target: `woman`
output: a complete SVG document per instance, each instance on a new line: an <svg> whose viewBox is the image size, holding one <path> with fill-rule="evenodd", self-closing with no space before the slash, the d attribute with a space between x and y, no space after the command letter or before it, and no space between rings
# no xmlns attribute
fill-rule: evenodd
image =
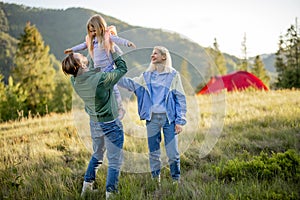
<svg viewBox="0 0 300 200"><path fill-rule="evenodd" d="M161 161L160 157L161 153L160 149L161 135L161 130L163 130L164 137L164 141L172 178L174 183L178 183L180 179L180 156L178 148L178 135L182 130L182 126L186 124L186 97L182 85L180 75L172 66L171 56L169 52L165 47L159 46L155 46L151 56L151 62L149 68L138 77L132 79L124 77L119 80L118 85L120 86L134 92L137 97L138 105L138 112L141 120L146 120L149 154L149 159L152 177L160 182Z"/></svg>

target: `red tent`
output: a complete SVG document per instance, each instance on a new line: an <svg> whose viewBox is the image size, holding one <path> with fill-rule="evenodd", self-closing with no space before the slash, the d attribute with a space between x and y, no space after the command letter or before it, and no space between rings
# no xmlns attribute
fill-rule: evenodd
<svg viewBox="0 0 300 200"><path fill-rule="evenodd" d="M198 95L203 94L207 94L220 92L221 90L225 89L228 91L234 91L239 90L237 91L243 90L251 86L257 89L261 90L265 90L267 91L268 89L264 83L258 78L254 75L248 72L244 71L238 71L222 76L218 76L212 77L208 83L198 92Z"/></svg>

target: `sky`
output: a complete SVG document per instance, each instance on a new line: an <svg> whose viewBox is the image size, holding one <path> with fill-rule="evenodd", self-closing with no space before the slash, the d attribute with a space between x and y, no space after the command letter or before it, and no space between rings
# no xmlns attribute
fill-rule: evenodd
<svg viewBox="0 0 300 200"><path fill-rule="evenodd" d="M156 28L165 30L175 32L192 41L204 47L212 47L214 42L215 37L221 51L239 57L243 57L242 48L242 43L244 40L244 36L246 36L247 55L250 57L263 54L274 53L277 51L278 47L279 36L286 33L288 28L298 19L298 28L300 17L300 0L169 0L171 1L163 0L111 0L107 1L99 0L51 0L47 1L39 0L4 0L3 3L14 3L32 7L59 9L66 9L72 7L78 7L91 9L103 14L116 18L131 25L149 28Z"/></svg>

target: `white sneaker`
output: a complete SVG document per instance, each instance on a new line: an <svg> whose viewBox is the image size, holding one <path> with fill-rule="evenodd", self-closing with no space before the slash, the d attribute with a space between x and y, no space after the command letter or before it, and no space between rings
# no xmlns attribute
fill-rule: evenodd
<svg viewBox="0 0 300 200"><path fill-rule="evenodd" d="M173 180L172 183L173 187L178 188L180 184L180 180Z"/></svg>
<svg viewBox="0 0 300 200"><path fill-rule="evenodd" d="M81 195L82 196L83 196L85 192L89 190L90 191L94 190L93 189L93 182L88 182L84 181L83 184Z"/></svg>
<svg viewBox="0 0 300 200"><path fill-rule="evenodd" d="M157 185L160 189L161 185L161 176L159 175L155 177L152 177L152 181L153 179L157 184Z"/></svg>
<svg viewBox="0 0 300 200"><path fill-rule="evenodd" d="M161 181L161 177L162 176L158 175L157 180L157 181L160 185Z"/></svg>
<svg viewBox="0 0 300 200"><path fill-rule="evenodd" d="M111 192L106 191L106 200L107 200L113 196L113 193Z"/></svg>

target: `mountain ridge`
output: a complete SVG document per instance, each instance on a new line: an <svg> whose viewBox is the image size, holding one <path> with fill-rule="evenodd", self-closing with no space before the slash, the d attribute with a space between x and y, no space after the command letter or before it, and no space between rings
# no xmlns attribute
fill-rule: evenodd
<svg viewBox="0 0 300 200"><path fill-rule="evenodd" d="M192 86L194 87L204 80L207 69L210 65L210 58L205 50L206 48L181 36L181 35L175 32L169 32L159 29L146 28L139 26L133 26L118 19L90 9L75 7L64 9L56 9L38 8L15 4L11 4L0 2L0 9L3 13L1 19L6 18L8 23L8 29L7 33L14 38L18 39L23 32L26 22L29 21L36 26L42 36L45 43L50 46L50 53L54 54L59 61L64 57L63 50L73 46L83 41L86 34L86 22L93 14L99 14L103 16L108 24L112 24L116 26L120 36L132 41L148 55L133 55L128 48L121 47L124 52L132 56L127 56L129 65L134 65L134 63L144 63L149 61L150 52L148 48L158 45L163 45L182 58L175 59L174 64L181 65L183 59L187 60L189 64L197 73L198 77L192 77ZM235 70L237 65L241 60L235 56L223 52L226 60L226 64L229 72ZM264 63L267 61L266 69L271 72L274 72L274 57L272 54L266 58L262 58ZM189 72L194 76L193 69Z"/></svg>

